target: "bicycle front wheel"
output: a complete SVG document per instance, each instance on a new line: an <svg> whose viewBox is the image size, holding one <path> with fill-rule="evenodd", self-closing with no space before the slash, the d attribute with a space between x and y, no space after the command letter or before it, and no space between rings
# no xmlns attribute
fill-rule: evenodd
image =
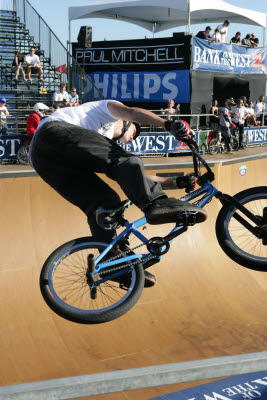
<svg viewBox="0 0 267 400"><path fill-rule="evenodd" d="M236 262L245 267L254 270L267 272L267 247L266 242L267 230L266 225L267 227L267 187L255 187L238 193L234 197L254 215L259 217L260 225L265 226L266 233L264 238L259 238L249 230L234 217L238 214L240 215L255 228L255 224L245 216L232 204L225 204L221 209L218 215L216 223L216 233L219 244L225 253Z"/></svg>
<svg viewBox="0 0 267 400"><path fill-rule="evenodd" d="M59 315L64 318L71 321L84 324L94 324L107 322L115 319L126 313L130 309L134 306L141 294L144 286L144 272L142 264L138 263L131 267L127 273L127 286L123 286L114 280L108 280L91 289L87 280L88 255L93 254L95 258L108 246L108 244L97 242L91 237L83 237L66 243L61 246L52 253L46 261L42 269L40 277L40 288L44 299L50 308ZM106 259L112 257L110 254Z"/></svg>

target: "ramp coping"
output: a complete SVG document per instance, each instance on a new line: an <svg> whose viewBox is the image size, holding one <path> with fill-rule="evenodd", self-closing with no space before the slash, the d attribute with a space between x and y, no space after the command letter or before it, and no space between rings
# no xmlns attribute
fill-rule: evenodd
<svg viewBox="0 0 267 400"><path fill-rule="evenodd" d="M165 385L175 384L185 382L224 377L267 370L267 351L261 352L207 359L160 365L101 373L28 383L0 387L0 400L44 400L51 399L60 400L118 392Z"/></svg>

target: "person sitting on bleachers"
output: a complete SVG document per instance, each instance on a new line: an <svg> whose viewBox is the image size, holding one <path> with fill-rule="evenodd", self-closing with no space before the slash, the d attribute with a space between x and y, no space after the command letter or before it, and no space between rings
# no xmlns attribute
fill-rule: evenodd
<svg viewBox="0 0 267 400"><path fill-rule="evenodd" d="M71 107L78 106L79 106L79 96L78 96L76 88L72 88L71 91L71 93L69 95L69 104Z"/></svg>
<svg viewBox="0 0 267 400"><path fill-rule="evenodd" d="M39 81L44 82L44 81L42 78L42 68L40 62L39 56L35 54L35 48L32 46L30 49L30 53L25 56L25 61L27 68L28 81L32 82L31 76L32 72L33 74L38 73L38 77Z"/></svg>
<svg viewBox="0 0 267 400"><path fill-rule="evenodd" d="M24 64L25 66L25 57L22 51L20 50L14 58L11 68L12 72L15 72L15 79L14 77L15 82L17 82L19 74L20 72L24 81L27 81L23 67Z"/></svg>
<svg viewBox="0 0 267 400"><path fill-rule="evenodd" d="M1 125L1 135L6 135L8 134L7 125L7 118L5 117L9 116L9 113L6 106L6 98L2 97L1 99L0 97L0 107Z"/></svg>
<svg viewBox="0 0 267 400"><path fill-rule="evenodd" d="M63 81L60 85L60 89L54 92L53 99L53 105L56 109L70 106L70 103L69 96L66 90L66 85Z"/></svg>
<svg viewBox="0 0 267 400"><path fill-rule="evenodd" d="M42 103L36 103L33 108L33 112L29 115L27 119L26 132L28 136L34 134L40 122L42 117L44 117L45 113L45 111L49 110L49 107Z"/></svg>

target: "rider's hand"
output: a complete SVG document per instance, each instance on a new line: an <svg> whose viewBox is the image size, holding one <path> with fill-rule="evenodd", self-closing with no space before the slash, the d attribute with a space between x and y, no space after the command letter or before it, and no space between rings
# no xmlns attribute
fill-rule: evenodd
<svg viewBox="0 0 267 400"><path fill-rule="evenodd" d="M192 173L190 173L185 176L180 177L176 177L176 186L181 189L186 189L184 190L188 193L195 189L196 185L196 178L194 174Z"/></svg>
<svg viewBox="0 0 267 400"><path fill-rule="evenodd" d="M234 130L235 128L236 130L236 125L235 124L231 122L231 124Z"/></svg>
<svg viewBox="0 0 267 400"><path fill-rule="evenodd" d="M171 121L169 120L165 122L165 126L166 130L170 132L177 140L181 140L182 141L187 138L191 134L191 130L189 124L186 122L182 120Z"/></svg>

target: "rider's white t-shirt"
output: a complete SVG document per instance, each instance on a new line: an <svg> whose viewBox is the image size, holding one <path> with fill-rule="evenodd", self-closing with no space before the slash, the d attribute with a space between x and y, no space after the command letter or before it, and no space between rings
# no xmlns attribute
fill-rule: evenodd
<svg viewBox="0 0 267 400"><path fill-rule="evenodd" d="M31 150L32 144L38 134L40 127L50 121L60 121L65 122L82 127L86 129L97 131L100 134L110 139L112 139L114 135L114 125L119 119L113 116L108 109L108 104L110 100L101 100L103 101L98 101L86 103L77 107L74 107L59 109L46 118L41 121L34 135L29 151L29 162L32 167L31 158ZM116 100L111 100L114 102Z"/></svg>

